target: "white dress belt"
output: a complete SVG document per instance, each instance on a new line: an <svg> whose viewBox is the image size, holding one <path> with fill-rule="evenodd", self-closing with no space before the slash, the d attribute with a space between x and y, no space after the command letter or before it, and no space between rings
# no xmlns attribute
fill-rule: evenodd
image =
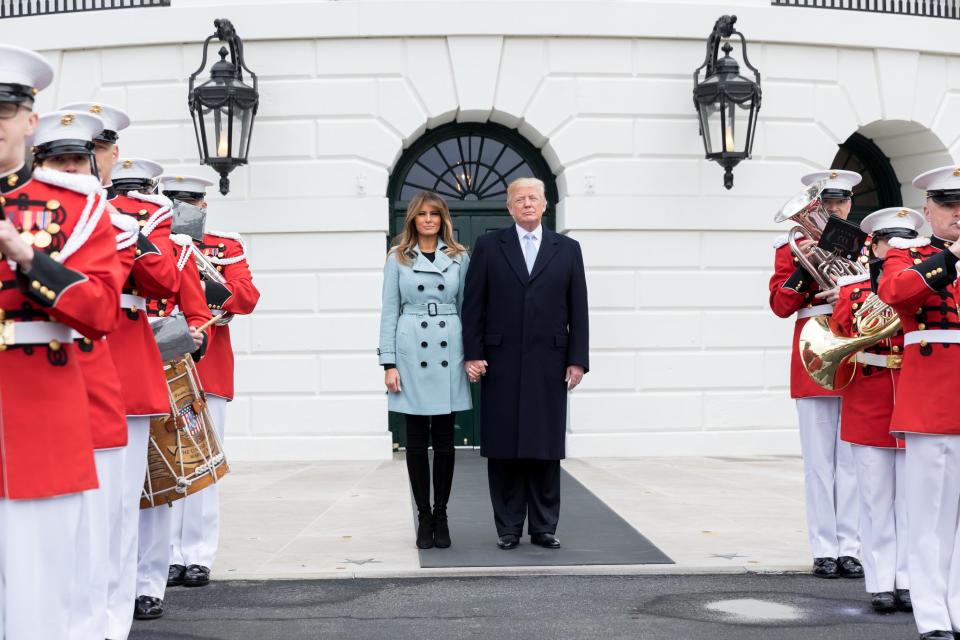
<svg viewBox="0 0 960 640"><path fill-rule="evenodd" d="M830 304L822 304L814 306L800 309L797 313L797 319L803 319L815 316L833 314L834 306Z"/></svg>
<svg viewBox="0 0 960 640"><path fill-rule="evenodd" d="M120 299L120 307L123 309L131 309L136 308L142 311L146 311L146 298L128 294L121 294Z"/></svg>
<svg viewBox="0 0 960 640"><path fill-rule="evenodd" d="M960 343L960 330L920 330L905 333L904 338L905 345L925 343Z"/></svg>
<svg viewBox="0 0 960 640"><path fill-rule="evenodd" d="M71 341L73 330L68 326L57 322L35 321L27 321L21 322L5 321L0 332L0 344L5 346L24 345L37 345L48 344L53 341L64 343Z"/></svg>
<svg viewBox="0 0 960 640"><path fill-rule="evenodd" d="M899 369L901 364L902 356L894 354L890 356L872 353L862 352L857 352L856 361L861 364L884 368Z"/></svg>

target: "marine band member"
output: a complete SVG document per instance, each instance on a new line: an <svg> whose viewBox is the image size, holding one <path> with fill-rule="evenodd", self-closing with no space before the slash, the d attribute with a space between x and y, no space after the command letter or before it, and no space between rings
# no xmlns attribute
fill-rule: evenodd
<svg viewBox="0 0 960 640"><path fill-rule="evenodd" d="M934 236L898 242L887 253L878 287L879 297L898 312L904 333L904 356L890 430L906 439L906 493L908 509L908 563L914 616L921 638L952 639L954 629L960 628L960 562L957 555L958 518L960 511L960 419L955 410L960 378L960 318L958 314L957 263L960 252L960 166L946 166L923 173L912 184L926 193L924 216Z"/></svg>
<svg viewBox="0 0 960 640"><path fill-rule="evenodd" d="M890 434L890 422L894 407L903 347L902 330L890 338L882 340L858 353L854 378L843 390L841 413L841 438L852 445L860 500L860 527L866 591L870 593L873 608L880 613L911 610L907 561L907 527L905 487L905 452L902 441ZM870 236L866 243L874 257L870 263L872 275L841 277L839 298L832 315L840 334L852 337L860 336L860 326L871 321L864 315L880 307L874 292L882 261L891 247L915 238L924 223L924 216L911 209L896 207L874 211L861 222L861 229Z"/></svg>
<svg viewBox="0 0 960 640"><path fill-rule="evenodd" d="M792 254L785 235L774 243L776 251L774 273L769 283L771 309L780 318L796 315L791 351L791 397L796 400L805 477L806 512L810 543L814 558L813 575L824 578L863 577L863 570L859 561L858 506L855 474L850 446L839 439L840 400L837 393L820 388L805 371L798 343L801 330L810 317L831 313L838 290L820 291L812 276L803 269ZM802 177L803 185L810 185L821 180L827 181L821 196L823 205L829 214L844 219L849 215L853 188L862 179L855 171L819 171ZM800 238L797 243L802 251L808 251L815 244L810 239Z"/></svg>

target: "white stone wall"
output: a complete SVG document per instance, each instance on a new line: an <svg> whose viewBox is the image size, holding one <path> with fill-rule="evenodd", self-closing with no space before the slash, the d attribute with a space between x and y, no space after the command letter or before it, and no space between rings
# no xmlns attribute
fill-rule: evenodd
<svg viewBox="0 0 960 640"><path fill-rule="evenodd" d="M691 71L702 62L705 38L721 9L716 3L570 2L564 17L544 13L544 2L468 2L476 20L447 31L450 2L384 2L251 3L228 10L211 3L110 14L118 28L148 17L154 25L139 41L123 31L79 36L56 17L36 20L63 35L44 39L58 71L56 84L40 96L43 109L78 99L98 99L127 109L135 123L120 141L123 155L150 157L179 173L202 172L186 110L186 78L199 61L199 44L213 15L229 14L246 40L248 64L260 75L261 104L248 166L233 173L230 197L212 197L211 226L244 232L262 301L254 317L234 321L238 397L229 410L228 444L235 458L378 458L391 453L381 375L375 359L380 279L388 223L387 180L403 149L427 129L449 121L492 121L514 127L541 149L559 181L558 229L582 242L590 286L593 370L570 400L570 455L638 455L782 453L796 451L796 418L787 390L788 345L792 323L774 318L766 306L774 212L799 186L799 175L830 164L839 143L857 130L874 139L894 162L909 205L921 199L908 183L915 173L959 158L960 49L942 21L862 14L775 8L764 2L742 2L740 26L750 39L749 58L763 73L763 103L753 159L735 169L735 189L723 190L721 168L704 160L691 100ZM24 35L0 22L0 40L15 42Z"/></svg>

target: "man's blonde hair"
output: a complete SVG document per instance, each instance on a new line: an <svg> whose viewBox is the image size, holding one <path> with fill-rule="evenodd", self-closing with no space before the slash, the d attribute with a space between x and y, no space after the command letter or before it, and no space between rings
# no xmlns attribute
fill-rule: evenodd
<svg viewBox="0 0 960 640"><path fill-rule="evenodd" d="M542 199L546 201L545 187L545 183L538 179L531 177L523 177L515 180L510 183L507 188L507 202L511 201L517 189L521 188L536 187L538 190Z"/></svg>

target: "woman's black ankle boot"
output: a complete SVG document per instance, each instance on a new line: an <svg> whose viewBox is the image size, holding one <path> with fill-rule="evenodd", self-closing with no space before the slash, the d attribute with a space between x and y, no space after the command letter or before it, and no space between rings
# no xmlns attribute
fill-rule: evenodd
<svg viewBox="0 0 960 640"><path fill-rule="evenodd" d="M433 512L434 539L436 548L447 548L451 546L451 541L446 510L446 505L435 505Z"/></svg>
<svg viewBox="0 0 960 640"><path fill-rule="evenodd" d="M416 544L419 549L428 549L434 547L434 534L433 517L429 510L418 512L418 520L417 539Z"/></svg>

